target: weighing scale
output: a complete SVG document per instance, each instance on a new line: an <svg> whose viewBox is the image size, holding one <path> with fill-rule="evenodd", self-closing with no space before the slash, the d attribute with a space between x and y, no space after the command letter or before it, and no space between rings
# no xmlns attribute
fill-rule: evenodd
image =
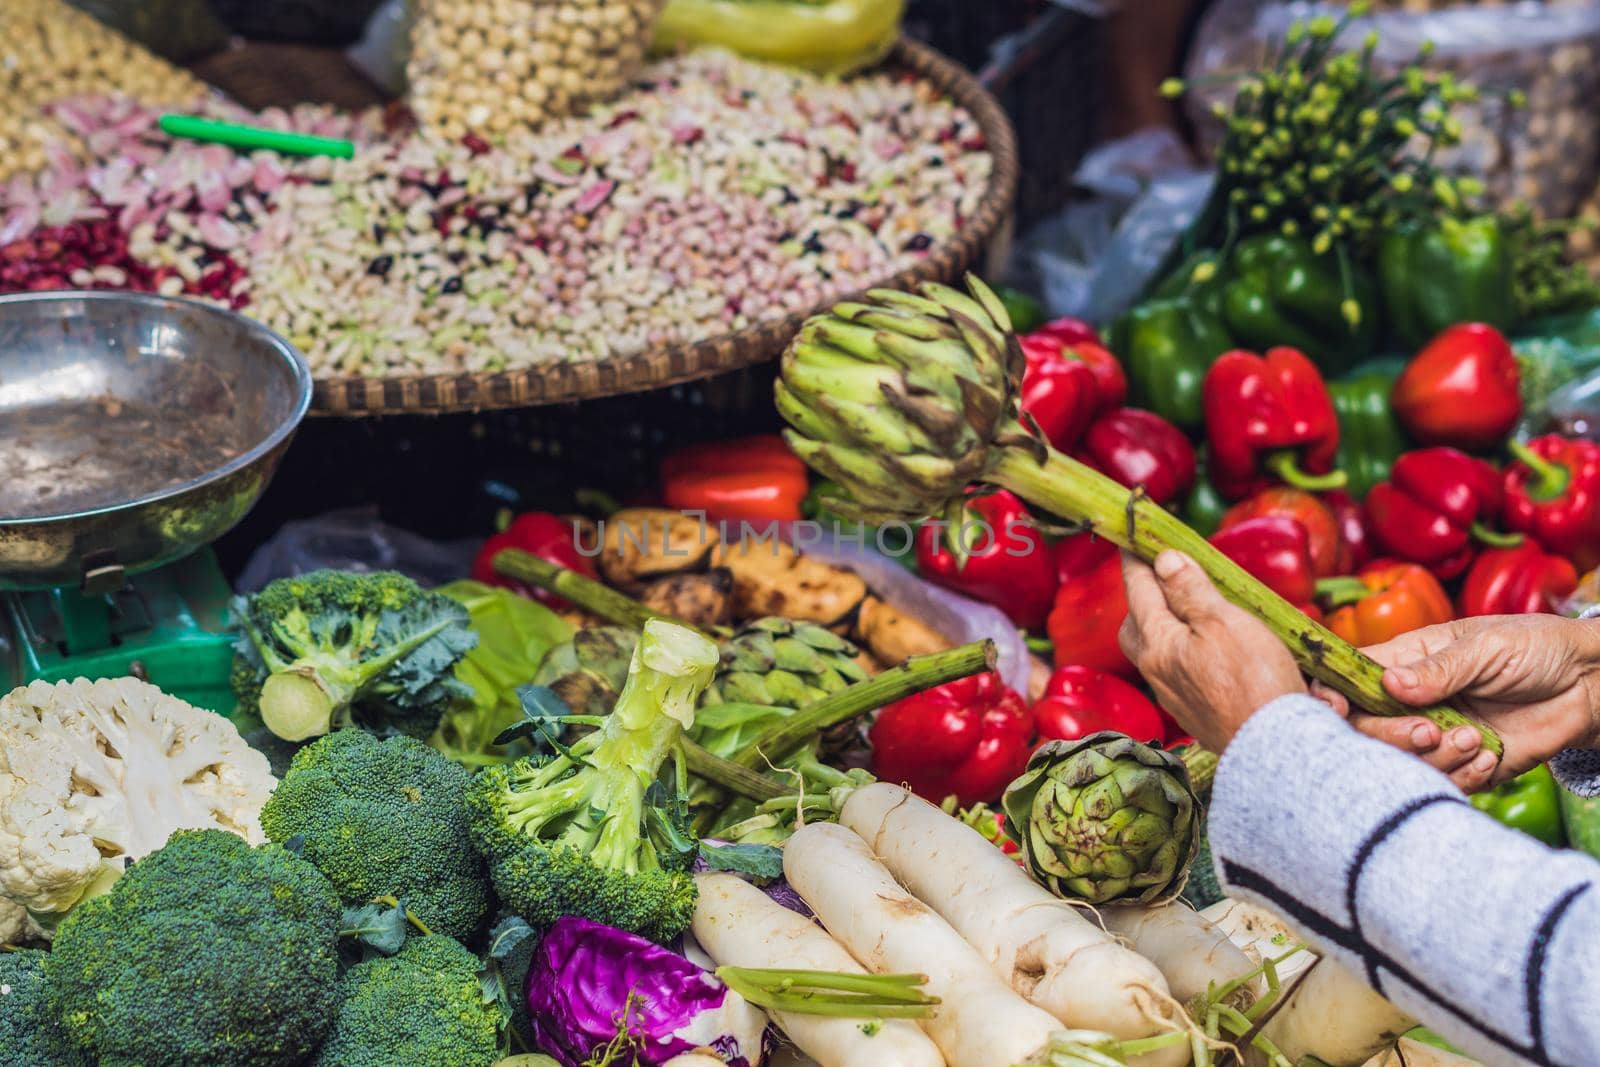
<svg viewBox="0 0 1600 1067"><path fill-rule="evenodd" d="M303 359L287 342L248 318L197 301L100 290L0 296L0 695L32 680L137 676L197 706L228 713L235 704L228 682L232 655L226 615L231 591L208 545L240 521L263 492L309 405L312 381Z"/></svg>

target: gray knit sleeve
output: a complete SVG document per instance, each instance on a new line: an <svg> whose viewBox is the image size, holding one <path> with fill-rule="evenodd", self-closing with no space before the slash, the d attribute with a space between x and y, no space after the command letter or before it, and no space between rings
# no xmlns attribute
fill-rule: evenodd
<svg viewBox="0 0 1600 1067"><path fill-rule="evenodd" d="M1217 770L1208 829L1219 875L1230 894L1255 901L1282 915L1321 951L1363 975L1378 992L1487 1064L1593 1065L1600 1045L1600 952L1600 864L1580 853L1554 850L1475 811L1448 779L1412 756L1355 732L1324 703L1305 695L1277 699L1253 715L1229 745Z"/></svg>

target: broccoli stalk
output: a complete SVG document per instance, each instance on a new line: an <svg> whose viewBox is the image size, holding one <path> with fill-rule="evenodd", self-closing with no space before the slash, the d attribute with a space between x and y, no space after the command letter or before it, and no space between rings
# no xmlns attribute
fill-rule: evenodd
<svg viewBox="0 0 1600 1067"><path fill-rule="evenodd" d="M253 596L235 598L233 612L240 632L232 681L244 711L255 705L266 728L283 740L298 741L328 733L336 725L356 724L376 731L427 737L453 697L466 694L452 672L457 661L477 643L465 608L451 598L426 591L405 576L390 572L355 574L326 570L274 581Z"/></svg>
<svg viewBox="0 0 1600 1067"><path fill-rule="evenodd" d="M615 707L596 730L553 757L529 757L478 773L468 794L469 824L476 844L489 859L493 882L505 905L534 925L545 925L563 915L579 915L658 940L673 937L687 927L696 896L689 870L695 851L684 830L686 811L679 786L664 803L654 786L666 758L679 747L693 719L697 698L710 682L719 658L716 646L691 629L655 620L646 625Z"/></svg>

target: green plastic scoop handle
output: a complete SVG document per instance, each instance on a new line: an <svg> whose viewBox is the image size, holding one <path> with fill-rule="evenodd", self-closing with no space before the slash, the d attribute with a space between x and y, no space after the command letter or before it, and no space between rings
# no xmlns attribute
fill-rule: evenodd
<svg viewBox="0 0 1600 1067"><path fill-rule="evenodd" d="M354 144L349 141L215 121L186 115L168 114L160 118L159 127L171 136L223 144L242 149L265 149L287 154L344 158L353 158Z"/></svg>

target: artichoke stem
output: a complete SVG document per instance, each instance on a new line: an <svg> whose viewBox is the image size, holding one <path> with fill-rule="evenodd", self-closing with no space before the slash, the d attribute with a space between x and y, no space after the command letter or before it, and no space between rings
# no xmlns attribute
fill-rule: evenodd
<svg viewBox="0 0 1600 1067"><path fill-rule="evenodd" d="M694 742L685 740L683 746L686 769L691 773L736 794L758 802L763 802L790 795L791 791L788 786L748 768L719 757Z"/></svg>
<svg viewBox="0 0 1600 1067"><path fill-rule="evenodd" d="M1391 717L1421 715L1447 731L1466 724L1479 731L1484 749L1501 756L1502 741L1493 730L1449 707L1413 708L1399 703L1382 688L1383 667L1277 595L1160 506L1081 463L1046 447L1043 462L1028 448L1005 444L992 450L987 480L1062 518L1086 524L1092 531L1147 562L1171 548L1194 558L1225 597L1263 621L1289 649L1303 672L1346 695L1354 705L1374 714Z"/></svg>
<svg viewBox="0 0 1600 1067"><path fill-rule="evenodd" d="M507 549L495 554L492 565L499 574L555 593L580 608L609 622L641 630L648 621L657 620L668 622L701 633L699 629L671 616L652 611L641 603L600 583L559 565L518 549Z"/></svg>

